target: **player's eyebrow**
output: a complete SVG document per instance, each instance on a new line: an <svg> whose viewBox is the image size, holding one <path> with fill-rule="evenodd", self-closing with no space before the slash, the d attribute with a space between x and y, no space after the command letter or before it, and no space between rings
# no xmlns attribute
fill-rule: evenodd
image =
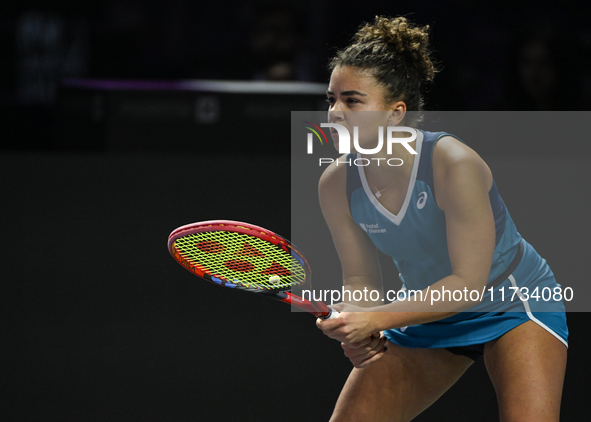
<svg viewBox="0 0 591 422"><path fill-rule="evenodd" d="M367 96L367 94L362 93L358 91L352 90L350 91L345 91L341 92L341 95L346 96L358 95L361 96ZM334 95L334 92L330 90L327 90L326 94L329 95Z"/></svg>

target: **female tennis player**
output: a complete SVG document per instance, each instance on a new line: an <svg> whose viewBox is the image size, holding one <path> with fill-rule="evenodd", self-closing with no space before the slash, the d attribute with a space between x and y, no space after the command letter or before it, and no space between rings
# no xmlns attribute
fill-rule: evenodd
<svg viewBox="0 0 591 422"><path fill-rule="evenodd" d="M398 300L384 305L382 301L337 304L334 308L341 312L335 319L316 321L326 335L341 342L354 367L338 399L331 421L411 421L449 389L481 354L497 394L501 421L558 421L566 362L568 329L561 295L536 299L522 295L511 301L508 293L513 289L560 289L544 259L520 236L497 190L490 169L477 153L451 134L417 130L417 138L409 143L417 154L396 143L390 156L385 149L368 157L358 151L340 158L341 162L357 158L364 166L331 164L319 181L320 203L341 261L345 290L382 290L382 280L375 248L394 258L405 288L427 296L434 291L475 291L487 293L477 300L464 296L445 297L438 301ZM378 146L378 127L412 126L411 112L421 110L424 86L434 78L435 70L428 52L428 27L416 27L403 18L376 17L375 23L362 26L351 45L337 53L331 62L332 75L327 93L330 122L343 125L352 134L356 125L359 132L358 150ZM403 166L384 165L391 156L402 159ZM331 129L335 147L339 145L338 132ZM498 307L490 311L494 293ZM498 299L504 288L504 303Z"/></svg>

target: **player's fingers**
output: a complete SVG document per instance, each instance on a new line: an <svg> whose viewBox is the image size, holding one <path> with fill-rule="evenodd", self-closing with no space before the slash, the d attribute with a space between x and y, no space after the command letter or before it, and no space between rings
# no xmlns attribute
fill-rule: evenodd
<svg viewBox="0 0 591 422"><path fill-rule="evenodd" d="M341 346L345 351L346 356L352 355L356 355L363 354L372 349L371 345L371 341L366 342L350 343L345 342L341 342Z"/></svg>
<svg viewBox="0 0 591 422"><path fill-rule="evenodd" d="M332 319L326 319L318 318L316 319L316 323L317 327L325 331L328 329L333 329L342 325L343 323L344 322L343 321L337 317L336 317Z"/></svg>
<svg viewBox="0 0 591 422"><path fill-rule="evenodd" d="M341 343L341 345L344 350L344 354L350 359L356 359L360 358L365 359L374 355L382 350L386 344L385 336L381 338L376 338L369 344L364 347L360 348L354 348L350 347L347 343Z"/></svg>
<svg viewBox="0 0 591 422"><path fill-rule="evenodd" d="M357 343L359 346L360 347L366 346L372 344L376 344L377 342L380 338L380 333L373 333L365 339Z"/></svg>
<svg viewBox="0 0 591 422"><path fill-rule="evenodd" d="M342 343L343 347L347 347L353 349L363 348L364 347L370 344L374 339L372 336L370 336L358 342L346 343Z"/></svg>
<svg viewBox="0 0 591 422"><path fill-rule="evenodd" d="M383 346L377 353L375 353L370 357L359 361L353 364L357 368L363 368L368 366L383 357L387 350L387 346Z"/></svg>
<svg viewBox="0 0 591 422"><path fill-rule="evenodd" d="M373 340L369 346L373 349L371 350L381 350L385 345L386 341L387 341L385 337L380 337L382 338L377 338Z"/></svg>
<svg viewBox="0 0 591 422"><path fill-rule="evenodd" d="M380 333L374 333L359 342L347 343L342 344L343 348L347 347L352 349L356 349L367 348L372 349L376 347L380 340Z"/></svg>
<svg viewBox="0 0 591 422"><path fill-rule="evenodd" d="M330 323L326 320L317 319L316 324L318 328L322 330L323 333L330 338L336 340L340 342L345 341L346 337L344 334L340 333L339 329L340 327L340 323Z"/></svg>
<svg viewBox="0 0 591 422"><path fill-rule="evenodd" d="M347 339L350 334L350 329L346 328L346 323L341 320L337 318L330 320L323 320L319 318L316 321L317 327L322 330L324 334L331 338L341 342L343 341L347 341ZM353 343L350 340L349 343Z"/></svg>
<svg viewBox="0 0 591 422"><path fill-rule="evenodd" d="M327 332L331 329L334 324L333 323L332 325L330 320L326 320L319 318L317 318L316 323L317 327L326 333Z"/></svg>

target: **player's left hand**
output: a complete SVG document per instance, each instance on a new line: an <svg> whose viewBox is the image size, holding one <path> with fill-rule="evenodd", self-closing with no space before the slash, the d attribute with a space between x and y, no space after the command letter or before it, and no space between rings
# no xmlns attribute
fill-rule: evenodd
<svg viewBox="0 0 591 422"><path fill-rule="evenodd" d="M327 320L317 319L317 326L329 337L347 344L354 343L358 343L369 337L373 333L378 331L373 325L372 312L368 312L370 308L364 308L349 304L341 303L342 304L331 305L331 307L339 312L339 315L332 319Z"/></svg>
<svg viewBox="0 0 591 422"><path fill-rule="evenodd" d="M374 333L361 342L355 343L341 343L345 355L356 368L364 368L382 357L387 350L386 343L386 338L379 333Z"/></svg>

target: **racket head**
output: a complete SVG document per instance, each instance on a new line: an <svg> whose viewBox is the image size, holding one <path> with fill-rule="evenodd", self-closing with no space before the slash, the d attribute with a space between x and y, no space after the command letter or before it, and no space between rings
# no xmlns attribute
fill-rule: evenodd
<svg viewBox="0 0 591 422"><path fill-rule="evenodd" d="M229 220L211 220L185 225L173 230L168 239L168 249L173 258L186 269L201 278L224 287L255 292L277 292L289 290L294 287L306 283L310 278L310 268L304 256L291 242L271 231L252 224Z"/></svg>

